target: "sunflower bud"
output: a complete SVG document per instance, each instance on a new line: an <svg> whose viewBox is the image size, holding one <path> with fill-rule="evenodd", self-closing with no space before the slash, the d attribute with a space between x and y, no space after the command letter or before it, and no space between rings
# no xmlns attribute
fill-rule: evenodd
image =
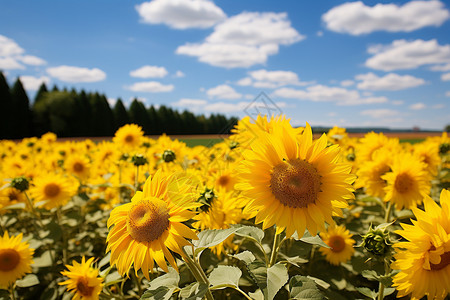
<svg viewBox="0 0 450 300"><path fill-rule="evenodd" d="M133 155L132 159L131 157L131 161L135 166L139 166L144 165L148 163L148 161L145 157L144 155L140 154L135 154L137 155Z"/></svg>
<svg viewBox="0 0 450 300"><path fill-rule="evenodd" d="M439 149L439 153L442 154L440 155L445 154L450 151L450 144L448 143L442 143L444 144L440 144Z"/></svg>
<svg viewBox="0 0 450 300"><path fill-rule="evenodd" d="M125 154L122 154L119 160L123 161L127 161L129 157L129 154L127 153L123 153Z"/></svg>
<svg viewBox="0 0 450 300"><path fill-rule="evenodd" d="M175 160L176 159L176 155L175 154L172 150L168 149L163 152L162 159L166 162L171 162Z"/></svg>
<svg viewBox="0 0 450 300"><path fill-rule="evenodd" d="M363 241L361 245L370 253L378 257L384 257L390 254L391 250L391 246L392 244L390 240L389 233L386 229L386 226L381 227L380 225L375 228L370 227L368 232L363 237Z"/></svg>
<svg viewBox="0 0 450 300"><path fill-rule="evenodd" d="M21 191L22 192L28 190L29 186L29 182L28 179L23 176L19 177L17 177L12 180L11 185L14 188Z"/></svg>
<svg viewBox="0 0 450 300"><path fill-rule="evenodd" d="M212 203L212 202L216 196L215 195L213 189L205 188L205 190L204 192L200 194L200 196L197 200L197 202L199 202L202 204L204 204L199 208L203 211L207 212L209 209Z"/></svg>
<svg viewBox="0 0 450 300"><path fill-rule="evenodd" d="M346 158L348 161L355 161L356 157L354 153L351 153L347 155Z"/></svg>
<svg viewBox="0 0 450 300"><path fill-rule="evenodd" d="M229 148L232 150L238 147L239 143L236 141L232 141L231 143L230 141Z"/></svg>

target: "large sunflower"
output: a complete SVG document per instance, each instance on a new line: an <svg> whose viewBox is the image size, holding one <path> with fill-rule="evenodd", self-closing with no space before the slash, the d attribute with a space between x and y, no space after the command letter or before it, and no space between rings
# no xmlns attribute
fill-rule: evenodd
<svg viewBox="0 0 450 300"><path fill-rule="evenodd" d="M409 209L416 206L421 203L424 197L429 194L431 185L427 171L424 169L425 165L416 157L409 153L400 153L395 157L391 166L392 172L388 172L380 177L388 183L384 189L386 193L384 200L393 202L398 210L405 208Z"/></svg>
<svg viewBox="0 0 450 300"><path fill-rule="evenodd" d="M144 134L141 127L135 124L126 124L117 130L113 139L113 142L117 144L124 152L129 151L139 146L141 143L142 138Z"/></svg>
<svg viewBox="0 0 450 300"><path fill-rule="evenodd" d="M244 157L240 169L241 182L235 186L242 191L251 199L243 212L256 217L256 223L263 222L264 229L276 224L278 234L286 229L286 234L289 238L296 231L301 237L306 227L313 236L317 233L318 229L325 230L324 223L335 224L331 216L336 215L342 216L342 208L347 207L347 200L354 197L352 184L356 176L349 174L352 165L344 163L338 163L339 145L327 146L327 139L326 135L313 142L311 128L308 123L302 135L293 135L291 130L287 130L284 125L273 124L273 130L272 134L261 132L259 138L251 144L251 149L244 152Z"/></svg>
<svg viewBox="0 0 450 300"><path fill-rule="evenodd" d="M28 242L23 242L22 239L23 234L21 233L15 237L9 237L7 230L2 238L0 236L0 288L8 288L9 285L13 283L18 279L22 277L27 273L32 273L31 266L30 266L33 262L32 257L35 250L30 248Z"/></svg>
<svg viewBox="0 0 450 300"><path fill-rule="evenodd" d="M131 202L117 207L112 211L107 223L108 228L112 227L107 237L107 251L111 251L111 265L116 265L118 270L121 275L127 274L133 264L136 273L141 268L144 275L148 280L149 272L153 272L154 262L165 271L169 272L165 259L177 270L177 266L171 251L184 255L182 247L191 244L184 238L197 239L195 232L182 223L192 218L196 214L190 210L202 205L194 200L189 190L190 186L189 178L177 178L176 174L164 177L159 169L152 179L148 178L144 185L142 192L138 191L131 200Z"/></svg>
<svg viewBox="0 0 450 300"><path fill-rule="evenodd" d="M74 294L73 299L76 300L80 299L83 300L95 300L99 299L99 295L102 289L103 285L103 278L99 276L99 270L94 268L91 266L94 259L93 257L86 261L83 255L81 263L74 261L73 260L72 265L66 265L68 271L62 271L61 274L69 278L69 279L63 282L59 283L59 285L67 285L67 289Z"/></svg>
<svg viewBox="0 0 450 300"><path fill-rule="evenodd" d="M342 262L349 260L355 251L353 247L355 241L351 238L352 236L348 230L342 225L338 226L330 226L326 232L320 233L322 239L330 248L321 247L320 252L326 256L327 261L334 265L338 265Z"/></svg>
<svg viewBox="0 0 450 300"><path fill-rule="evenodd" d="M43 174L37 178L33 182L33 187L30 188L30 192L34 199L35 204L39 206L42 205L49 210L55 207L63 206L75 195L77 188L76 184L63 175L59 174L54 174L51 173L47 174Z"/></svg>
<svg viewBox="0 0 450 300"><path fill-rule="evenodd" d="M397 248L396 261L390 265L394 269L401 271L393 277L393 285L398 291L398 297L406 296L411 293L412 299L420 299L426 295L430 299L445 299L450 292L450 191L442 190L440 198L441 207L433 200L427 196L424 200L424 211L417 208L412 209L417 219L412 221L412 225L405 224L401 224L403 229L395 232L409 241L397 243L393 246Z"/></svg>
<svg viewBox="0 0 450 300"><path fill-rule="evenodd" d="M385 148L381 148L376 151L373 156L373 160L362 163L356 173L358 177L355 184L356 188L364 187L367 194L373 196L382 198L385 196L386 192L385 193L386 181L380 177L390 171L390 166L392 162L392 154L390 150Z"/></svg>

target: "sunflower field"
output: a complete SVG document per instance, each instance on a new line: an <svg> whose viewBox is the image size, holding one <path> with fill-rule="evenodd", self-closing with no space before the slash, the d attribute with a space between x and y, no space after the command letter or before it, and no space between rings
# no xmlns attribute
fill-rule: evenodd
<svg viewBox="0 0 450 300"><path fill-rule="evenodd" d="M446 133L414 144L400 143L398 139L372 132L359 139L349 137L345 129L336 127L314 140L310 126L294 128L284 116L259 116L256 120L246 117L239 121L228 138L210 147L201 146L189 147L184 143L164 135L154 139L144 136L142 129L133 123L121 127L111 141L58 141L56 134L50 133L16 142L4 139L0 143L0 299L308 299L447 299L450 291L450 139Z"/></svg>

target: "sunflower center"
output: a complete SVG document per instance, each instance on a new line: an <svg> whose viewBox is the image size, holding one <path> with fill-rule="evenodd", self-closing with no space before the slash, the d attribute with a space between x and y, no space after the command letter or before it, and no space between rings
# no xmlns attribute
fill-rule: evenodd
<svg viewBox="0 0 450 300"><path fill-rule="evenodd" d="M91 296L94 289L94 287L88 285L88 280L84 277L80 277L77 282L76 286L77 290L82 296L87 297Z"/></svg>
<svg viewBox="0 0 450 300"><path fill-rule="evenodd" d="M403 173L398 175L395 181L395 187L396 191L402 194L407 192L410 191L413 185L413 181L409 175L405 173Z"/></svg>
<svg viewBox="0 0 450 300"><path fill-rule="evenodd" d="M130 134L125 137L125 142L128 143L132 143L134 139L133 135L130 135Z"/></svg>
<svg viewBox="0 0 450 300"><path fill-rule="evenodd" d="M437 271L442 269L449 265L450 265L450 252L445 252L440 256L441 260L439 264L432 264L430 261L430 269L433 271Z"/></svg>
<svg viewBox="0 0 450 300"><path fill-rule="evenodd" d="M306 207L310 204L316 202L321 185L320 176L314 166L304 160L294 159L279 164L274 167L270 182L270 187L273 195L284 205L294 208L302 208Z"/></svg>
<svg viewBox="0 0 450 300"><path fill-rule="evenodd" d="M73 166L73 170L78 173L82 172L84 169L84 165L82 163L78 162L76 162Z"/></svg>
<svg viewBox="0 0 450 300"><path fill-rule="evenodd" d="M169 225L169 214L165 202L157 199L152 199L150 200L144 200L139 202L132 207L128 213L127 225L127 229L133 239L139 242L150 242L159 238Z"/></svg>
<svg viewBox="0 0 450 300"><path fill-rule="evenodd" d="M18 194L15 192L13 191L9 193L8 194L9 201L19 200L18 199Z"/></svg>
<svg viewBox="0 0 450 300"><path fill-rule="evenodd" d="M44 192L46 196L51 198L56 196L60 193L60 189L59 185L58 185L54 183L50 183L46 185L44 189Z"/></svg>
<svg viewBox="0 0 450 300"><path fill-rule="evenodd" d="M20 259L21 259L19 254L16 250L12 249L2 249L4 250L0 250L0 271L7 272L12 270L16 268L16 266L20 263Z"/></svg>
<svg viewBox="0 0 450 300"><path fill-rule="evenodd" d="M345 240L340 236L333 236L331 237L330 238L328 244L333 252L338 253L345 249Z"/></svg>
<svg viewBox="0 0 450 300"><path fill-rule="evenodd" d="M230 180L229 176L225 175L221 175L223 176L220 176L218 180L218 184L221 186L226 186L228 184Z"/></svg>

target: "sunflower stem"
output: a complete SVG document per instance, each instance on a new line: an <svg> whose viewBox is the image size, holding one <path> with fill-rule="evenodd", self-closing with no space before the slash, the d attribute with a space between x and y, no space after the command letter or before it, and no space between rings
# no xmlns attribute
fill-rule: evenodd
<svg viewBox="0 0 450 300"><path fill-rule="evenodd" d="M140 282L140 278L133 272L131 272L133 278L138 289L138 294L140 298L142 295L142 288Z"/></svg>
<svg viewBox="0 0 450 300"><path fill-rule="evenodd" d="M189 254L184 254L186 255L183 255L184 260L193 275L199 283L203 283L207 284L208 288L206 293L205 295L208 300L214 300L214 299L211 292L209 288L210 284L208 279L206 275L201 267L197 262L190 258Z"/></svg>
<svg viewBox="0 0 450 300"><path fill-rule="evenodd" d="M389 223L390 221L390 217L393 206L391 201L390 201L387 208L386 207L385 214L385 223Z"/></svg>
<svg viewBox="0 0 450 300"><path fill-rule="evenodd" d="M26 197L28 206L30 207L32 213L35 217L34 219L37 224L38 222L39 227L44 228L44 227L40 220L41 220L41 215L35 209L31 199L29 197L26 191L24 191L24 193Z"/></svg>
<svg viewBox="0 0 450 300"><path fill-rule="evenodd" d="M242 294L246 299L251 300L253 299L250 297L243 291L238 287L236 287L235 290L236 290Z"/></svg>
<svg viewBox="0 0 450 300"><path fill-rule="evenodd" d="M11 283L9 290L11 295L11 299L14 300L16 300L15 293L15 283L13 283L12 285Z"/></svg>
<svg viewBox="0 0 450 300"><path fill-rule="evenodd" d="M276 262L278 252L279 248L280 240L280 233L279 235L276 231L274 237L273 245L271 253L271 255L268 267L269 267L273 266Z"/></svg>
<svg viewBox="0 0 450 300"><path fill-rule="evenodd" d="M139 166L136 166L136 170L135 181L135 192L139 191L138 190L139 182L138 183L139 171Z"/></svg>
<svg viewBox="0 0 450 300"><path fill-rule="evenodd" d="M63 246L62 250L63 254L63 264L66 265L67 263L67 247L68 245L66 237L63 231L62 238ZM62 208L58 207L56 212L57 216L58 225L62 228L62 222L61 209Z"/></svg>

